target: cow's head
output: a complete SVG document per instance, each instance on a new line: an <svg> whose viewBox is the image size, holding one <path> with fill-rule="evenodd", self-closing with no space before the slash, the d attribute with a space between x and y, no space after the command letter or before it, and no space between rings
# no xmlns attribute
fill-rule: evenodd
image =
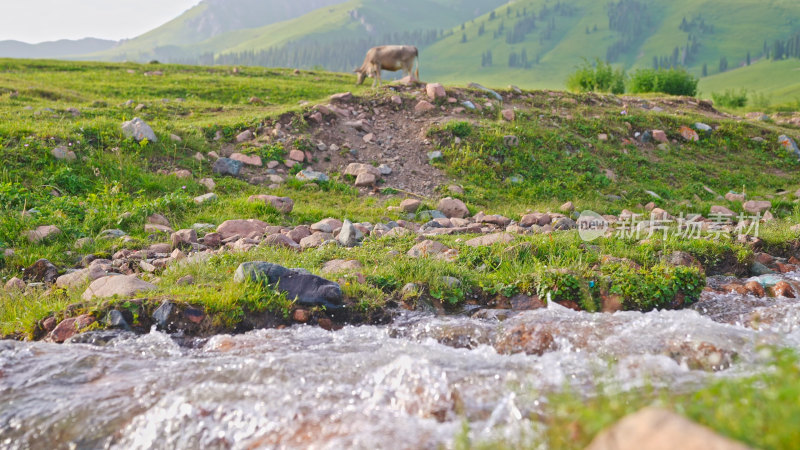
<svg viewBox="0 0 800 450"><path fill-rule="evenodd" d="M364 80L366 79L367 75L366 71L360 68L358 68L353 71L357 74L357 85L359 85L363 84Z"/></svg>

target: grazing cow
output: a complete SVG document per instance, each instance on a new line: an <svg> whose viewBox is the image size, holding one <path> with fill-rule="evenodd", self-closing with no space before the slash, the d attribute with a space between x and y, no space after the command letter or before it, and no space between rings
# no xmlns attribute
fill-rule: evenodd
<svg viewBox="0 0 800 450"><path fill-rule="evenodd" d="M402 69L407 75L411 75L415 60L416 60L416 69L414 73L414 78L419 79L419 65L418 50L415 46L399 45L388 45L370 48L367 53L364 61L361 67L354 70L357 74L357 84L362 84L366 77L374 77L373 86L376 84L381 85L380 70L396 71Z"/></svg>

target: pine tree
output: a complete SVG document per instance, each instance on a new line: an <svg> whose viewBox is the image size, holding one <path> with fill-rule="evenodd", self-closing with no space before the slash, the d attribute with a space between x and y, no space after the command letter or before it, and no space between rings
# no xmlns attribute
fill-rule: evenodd
<svg viewBox="0 0 800 450"><path fill-rule="evenodd" d="M463 33L462 36L461 43L466 43L467 41L467 37L465 33Z"/></svg>
<svg viewBox="0 0 800 450"><path fill-rule="evenodd" d="M750 66L751 64L751 56L750 51L748 51L746 57L746 62L747 66Z"/></svg>
<svg viewBox="0 0 800 450"><path fill-rule="evenodd" d="M707 77L708 75L708 70L707 63L704 63L702 67L702 75L703 77Z"/></svg>

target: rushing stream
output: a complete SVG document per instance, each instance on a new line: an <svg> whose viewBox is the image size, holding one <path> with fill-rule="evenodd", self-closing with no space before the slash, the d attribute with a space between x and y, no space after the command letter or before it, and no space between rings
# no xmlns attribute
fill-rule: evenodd
<svg viewBox="0 0 800 450"><path fill-rule="evenodd" d="M558 306L515 314L484 310L478 318L440 317L422 313L403 313L392 325L349 327L333 332L310 326L255 331L241 335L220 335L179 345L171 336L155 331L143 336L105 332L80 335L63 345L38 342L0 341L0 448L296 448L433 448L450 446L467 418L473 439L527 440L538 427L530 418L540 412L549 392L569 387L590 392L600 382L625 390L648 384L691 390L713 377L745 375L760 369L768 356L762 344L800 348L800 302L788 298L758 299L747 295L706 293L692 310L639 313L594 314L574 312Z"/></svg>

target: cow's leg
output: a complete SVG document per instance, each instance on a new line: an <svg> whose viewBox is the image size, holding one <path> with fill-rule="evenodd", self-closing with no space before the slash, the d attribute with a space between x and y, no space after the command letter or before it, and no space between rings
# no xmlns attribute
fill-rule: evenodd
<svg viewBox="0 0 800 450"><path fill-rule="evenodd" d="M378 69L376 71L376 78L378 86L379 87L381 87L382 83L381 78L381 71L382 70Z"/></svg>

